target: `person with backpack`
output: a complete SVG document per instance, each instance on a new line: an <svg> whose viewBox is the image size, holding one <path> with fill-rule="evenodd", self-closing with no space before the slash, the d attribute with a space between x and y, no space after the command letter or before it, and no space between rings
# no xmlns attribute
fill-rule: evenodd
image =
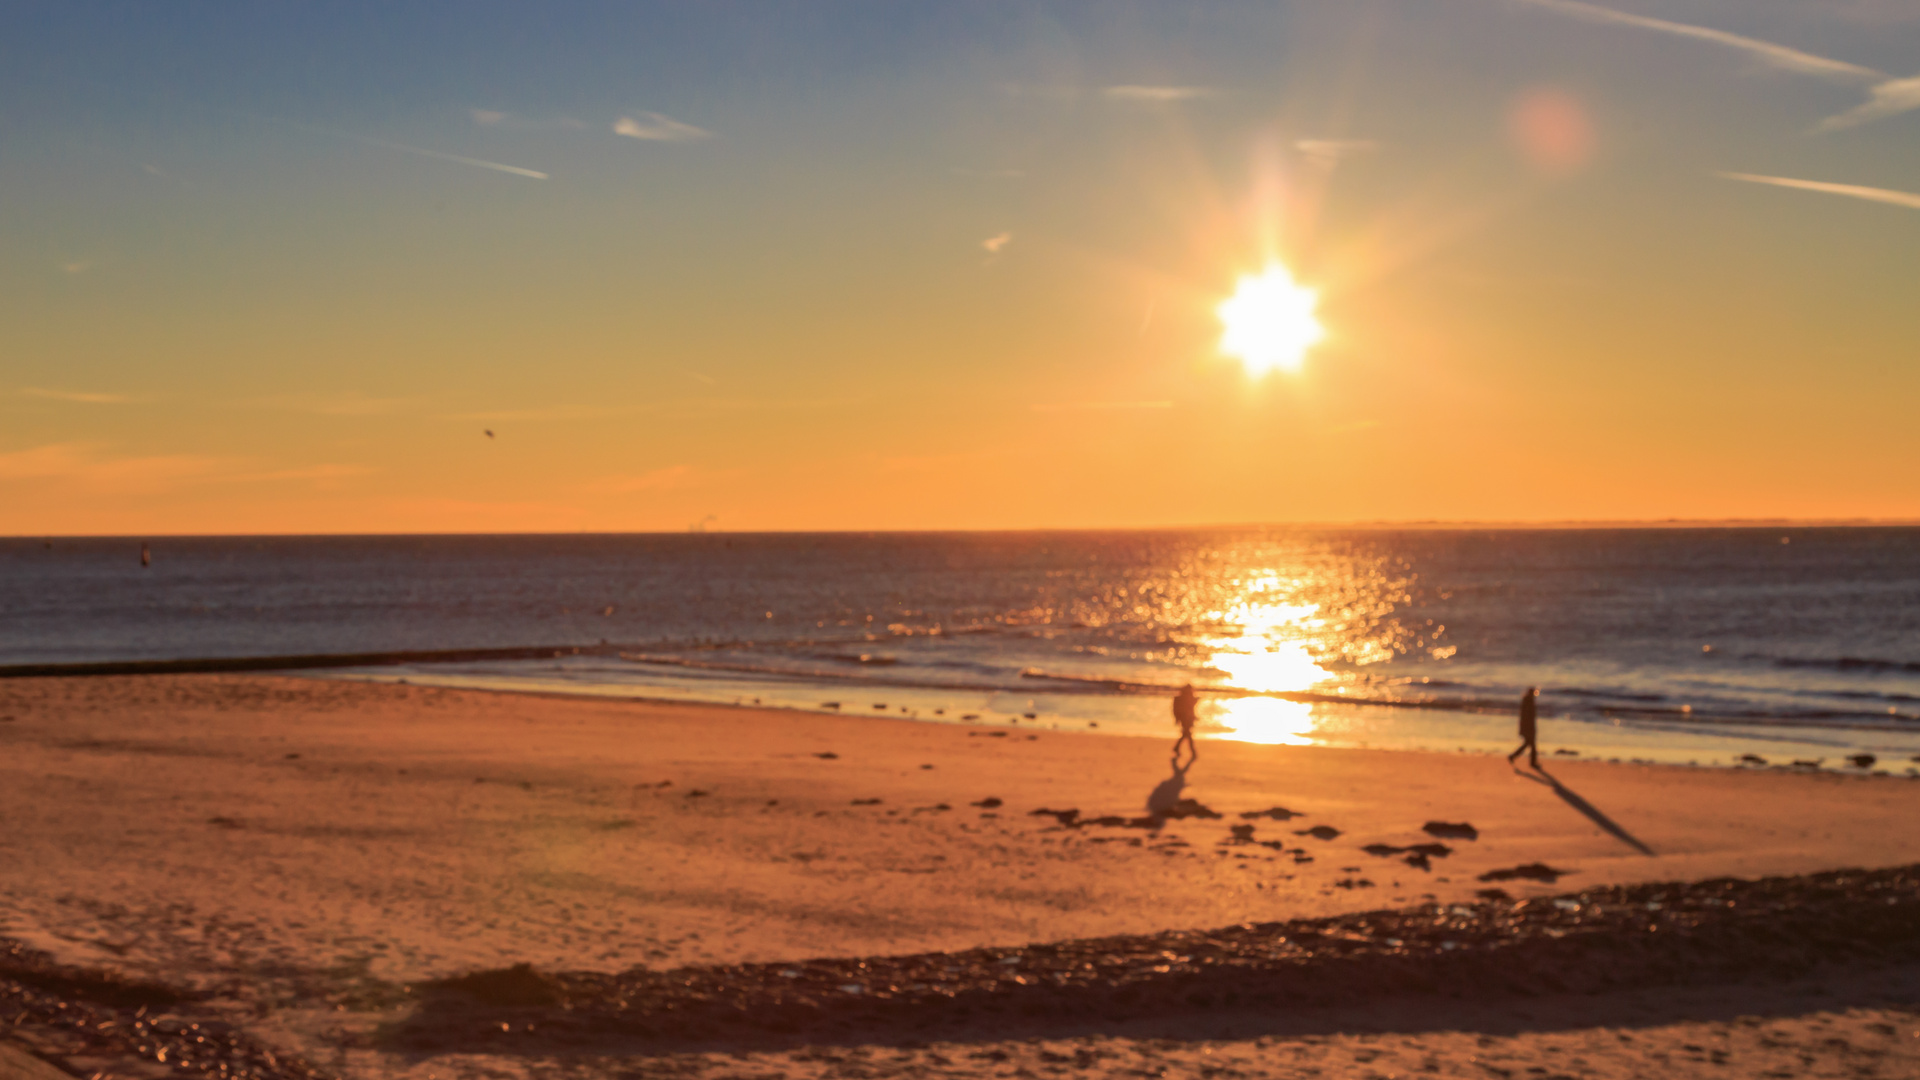
<svg viewBox="0 0 1920 1080"><path fill-rule="evenodd" d="M1177 768L1181 747L1183 743L1189 751L1189 766L1198 759L1193 737L1193 731L1197 718L1196 710L1197 700L1193 687L1189 682L1176 695L1173 701L1173 717L1181 733L1173 748L1172 759Z"/></svg>

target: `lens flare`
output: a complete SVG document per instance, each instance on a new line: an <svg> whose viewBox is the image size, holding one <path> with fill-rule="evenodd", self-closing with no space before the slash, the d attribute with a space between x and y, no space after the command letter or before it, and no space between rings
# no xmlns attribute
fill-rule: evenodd
<svg viewBox="0 0 1920 1080"><path fill-rule="evenodd" d="M1258 274L1241 277L1233 295L1221 303L1216 312L1224 327L1219 346L1221 353L1239 358L1251 375L1262 375L1277 368L1293 372L1301 367L1307 350L1323 339L1326 333L1314 315L1318 293L1298 284L1285 266L1275 262Z"/></svg>

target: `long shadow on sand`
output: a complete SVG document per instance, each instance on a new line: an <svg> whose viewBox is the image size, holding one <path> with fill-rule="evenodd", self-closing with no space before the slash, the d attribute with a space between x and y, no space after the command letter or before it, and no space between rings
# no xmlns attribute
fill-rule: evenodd
<svg viewBox="0 0 1920 1080"><path fill-rule="evenodd" d="M1534 782L1548 785L1557 796L1608 833L1644 855L1653 856L1655 852L1584 798L1566 786L1540 766L1534 765L1537 775L1515 768L1516 774Z"/></svg>
<svg viewBox="0 0 1920 1080"><path fill-rule="evenodd" d="M1176 760L1172 767L1172 775L1154 787L1147 796L1145 805L1148 814L1167 815L1176 809L1180 804L1185 787L1187 773L1194 762L1190 761L1183 767Z"/></svg>

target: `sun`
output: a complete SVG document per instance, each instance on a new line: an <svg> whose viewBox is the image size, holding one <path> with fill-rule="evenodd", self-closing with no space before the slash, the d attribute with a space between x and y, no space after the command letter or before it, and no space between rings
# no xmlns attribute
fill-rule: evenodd
<svg viewBox="0 0 1920 1080"><path fill-rule="evenodd" d="M1313 314L1319 294L1297 283L1285 265L1275 262L1258 274L1241 277L1234 293L1216 309L1224 328L1219 347L1222 353L1240 358L1250 374L1261 375L1277 368L1292 371L1299 369L1309 348L1323 339L1326 333Z"/></svg>

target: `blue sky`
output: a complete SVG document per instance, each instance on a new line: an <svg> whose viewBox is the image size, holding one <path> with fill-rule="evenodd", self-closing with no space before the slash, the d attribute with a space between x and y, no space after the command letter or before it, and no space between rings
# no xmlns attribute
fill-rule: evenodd
<svg viewBox="0 0 1920 1080"><path fill-rule="evenodd" d="M710 514L739 527L961 527L1297 520L1721 516L1920 517L1920 454L1902 422L1920 332L1908 310L1919 272L1920 114L1919 7L1898 2L1402 0L1376 3L503 5L10 4L0 18L0 484L7 531L666 528ZM1271 257L1317 290L1328 339L1296 376L1253 378L1217 353L1214 308L1237 278ZM501 427L485 459L465 441Z"/></svg>

